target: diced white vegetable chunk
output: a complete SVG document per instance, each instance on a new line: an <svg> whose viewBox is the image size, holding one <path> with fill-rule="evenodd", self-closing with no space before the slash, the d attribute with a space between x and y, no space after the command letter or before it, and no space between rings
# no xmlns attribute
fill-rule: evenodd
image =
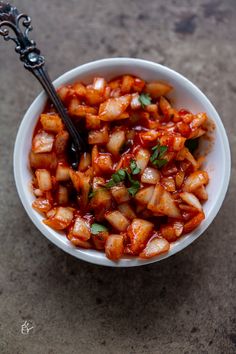
<svg viewBox="0 0 236 354"><path fill-rule="evenodd" d="M124 252L123 236L121 235L111 234L106 241L105 248L105 252L107 257L112 260L116 260L120 259Z"/></svg>
<svg viewBox="0 0 236 354"><path fill-rule="evenodd" d="M79 165L79 170L83 172L87 170L87 169L91 164L91 157L90 153L86 152L85 152L81 155Z"/></svg>
<svg viewBox="0 0 236 354"><path fill-rule="evenodd" d="M95 190L94 195L91 200L91 204L92 208L100 209L101 210L105 210L110 208L112 199L110 191L109 191L104 188L99 187Z"/></svg>
<svg viewBox="0 0 236 354"><path fill-rule="evenodd" d="M186 159L187 160L195 167L197 167L197 162L193 155L190 152L188 148L184 147L178 152L178 153L176 157L177 160L182 161Z"/></svg>
<svg viewBox="0 0 236 354"><path fill-rule="evenodd" d="M207 121L207 117L206 113L199 113L195 115L194 118L190 124L191 129L195 129L200 127L201 126Z"/></svg>
<svg viewBox="0 0 236 354"><path fill-rule="evenodd" d="M63 130L62 130L56 135L54 143L54 147L56 154L61 155L59 154L64 154L66 151L69 139L69 133L67 131Z"/></svg>
<svg viewBox="0 0 236 354"><path fill-rule="evenodd" d="M115 211L107 212L105 215L106 220L116 229L119 231L125 231L129 225L130 222L129 221L126 217L117 210L118 211Z"/></svg>
<svg viewBox="0 0 236 354"><path fill-rule="evenodd" d="M41 114L40 119L42 125L44 130L52 132L57 133L63 129L63 124L61 118L56 114Z"/></svg>
<svg viewBox="0 0 236 354"><path fill-rule="evenodd" d="M188 233L195 229L204 219L205 217L204 212L200 212L191 219L184 224L184 233Z"/></svg>
<svg viewBox="0 0 236 354"><path fill-rule="evenodd" d="M83 218L79 217L76 218L72 231L72 232L74 236L79 238L84 241L86 241L90 238L91 234L89 226L87 224Z"/></svg>
<svg viewBox="0 0 236 354"><path fill-rule="evenodd" d="M80 207L84 209L85 208L87 207L89 200L88 196L90 191L91 186L90 181L91 178L84 173L80 172L78 172L80 183L81 192L80 195Z"/></svg>
<svg viewBox="0 0 236 354"><path fill-rule="evenodd" d="M191 206L192 206L198 210L198 211L202 211L202 206L198 199L194 194L187 192L182 192L184 193L180 193L180 196L183 201Z"/></svg>
<svg viewBox="0 0 236 354"><path fill-rule="evenodd" d="M185 181L183 190L187 192L192 192L203 185L205 185L207 184L209 180L208 173L205 171L196 171L194 172L188 176L188 177Z"/></svg>
<svg viewBox="0 0 236 354"><path fill-rule="evenodd" d="M74 236L72 233L73 232L70 232L67 237L68 237L68 238L74 246L79 247L86 249L88 249L92 248L92 243L91 245L90 241L84 241L79 238Z"/></svg>
<svg viewBox="0 0 236 354"><path fill-rule="evenodd" d="M174 192L176 189L175 182L174 178L170 176L171 177L166 177L162 178L161 182L165 189L169 192Z"/></svg>
<svg viewBox="0 0 236 354"><path fill-rule="evenodd" d="M179 136L175 136L173 139L173 147L174 151L180 151L183 147L184 149L184 143L185 145L186 138Z"/></svg>
<svg viewBox="0 0 236 354"><path fill-rule="evenodd" d="M172 88L169 84L162 82L158 81L154 81L146 84L145 91L150 94L151 97L155 99L159 97L164 96L170 92Z"/></svg>
<svg viewBox="0 0 236 354"><path fill-rule="evenodd" d="M33 139L32 146L32 150L34 153L38 153L51 152L51 151L53 147L54 140L54 136L51 134L46 133L48 132L42 131L38 133L37 133Z"/></svg>
<svg viewBox="0 0 236 354"><path fill-rule="evenodd" d="M99 113L99 118L102 120L106 121L110 121L117 120L122 118L121 115L126 109L129 105L131 101L131 96L132 95L128 94L126 95L114 98L111 98L100 104Z"/></svg>
<svg viewBox="0 0 236 354"><path fill-rule="evenodd" d="M174 229L173 225L168 224L166 225L161 225L160 228L160 232L163 238L167 240L169 242L173 242L177 240L177 237L175 227Z"/></svg>
<svg viewBox="0 0 236 354"><path fill-rule="evenodd" d="M160 180L160 173L157 169L148 167L146 167L141 177L141 182L144 183L151 184L155 184L159 182Z"/></svg>
<svg viewBox="0 0 236 354"><path fill-rule="evenodd" d="M118 205L118 209L126 218L131 220L135 218L136 218L136 214L135 213L129 204L130 203L123 203Z"/></svg>
<svg viewBox="0 0 236 354"><path fill-rule="evenodd" d="M101 188L101 186L102 186L106 183L104 178L102 177L94 177L93 180L93 190L95 190Z"/></svg>
<svg viewBox="0 0 236 354"><path fill-rule="evenodd" d="M178 208L175 204L175 202L172 197L170 193L163 188L162 186L157 184L154 191L152 198L149 203L148 205L148 209L155 213L160 213L167 216L175 218L177 218L182 217Z"/></svg>
<svg viewBox="0 0 236 354"><path fill-rule="evenodd" d="M70 173L69 175L70 168L66 165L62 163L59 163L56 170L56 174L55 176L57 181L66 181L70 179Z"/></svg>
<svg viewBox="0 0 236 354"><path fill-rule="evenodd" d="M134 78L132 76L128 75L124 75L122 79L121 88L121 92L124 93L129 93L131 90L134 83Z"/></svg>
<svg viewBox="0 0 236 354"><path fill-rule="evenodd" d="M168 241L166 239L157 237L159 238L154 238L150 240L145 248L139 255L142 258L150 258L159 255L163 253L168 252L170 245Z"/></svg>
<svg viewBox="0 0 236 354"><path fill-rule="evenodd" d="M86 127L88 130L93 129L99 129L101 124L101 122L98 116L93 114L88 113L87 115L86 113Z"/></svg>
<svg viewBox="0 0 236 354"><path fill-rule="evenodd" d="M104 92L106 83L105 79L100 77L95 77L93 83L93 87L94 89L102 94Z"/></svg>
<svg viewBox="0 0 236 354"><path fill-rule="evenodd" d="M96 162L97 166L102 173L111 173L113 170L113 163L112 159L111 154L107 153L99 153L98 158L97 156Z"/></svg>
<svg viewBox="0 0 236 354"><path fill-rule="evenodd" d="M175 180L176 186L177 188L181 187L182 184L184 180L185 174L183 171L179 171L176 173Z"/></svg>
<svg viewBox="0 0 236 354"><path fill-rule="evenodd" d="M36 210L40 212L46 213L47 212L52 208L52 206L49 200L44 198L38 197L40 198L35 199L33 203L32 202L32 207Z"/></svg>
<svg viewBox="0 0 236 354"><path fill-rule="evenodd" d="M141 172L143 172L147 166L149 161L150 155L149 151L146 149L140 148L136 154L136 161L137 165L141 170Z"/></svg>
<svg viewBox="0 0 236 354"><path fill-rule="evenodd" d="M121 186L114 186L111 190L112 195L113 197L119 205L120 204L129 201L130 198L129 193L127 189L124 185L119 185Z"/></svg>
<svg viewBox="0 0 236 354"><path fill-rule="evenodd" d="M205 187L203 185L198 188L194 190L194 194L198 197L197 198L204 201L208 199L208 194Z"/></svg>
<svg viewBox="0 0 236 354"><path fill-rule="evenodd" d="M131 243L130 248L133 253L133 254L137 254L141 252L144 248L148 239L150 236L154 226L151 222L141 219L135 218L137 219L133 219L133 220L127 231L127 234L130 239Z"/></svg>
<svg viewBox="0 0 236 354"><path fill-rule="evenodd" d="M106 241L109 236L109 235L108 231L102 231L104 232L100 232L97 234L96 235L94 234L91 235L92 241L96 249L100 250L104 250L105 249L105 245Z"/></svg>
<svg viewBox="0 0 236 354"><path fill-rule="evenodd" d="M59 205L64 205L68 203L69 199L68 190L65 186L59 185L57 192L57 200Z"/></svg>
<svg viewBox="0 0 236 354"><path fill-rule="evenodd" d="M119 156L121 147L122 147L125 142L125 134L124 130L116 130L109 136L109 140L106 146L107 150L113 155L115 156Z"/></svg>
<svg viewBox="0 0 236 354"><path fill-rule="evenodd" d="M184 223L180 221L176 221L173 223L173 227L175 231L176 236L178 237L182 234L184 225Z"/></svg>
<svg viewBox="0 0 236 354"><path fill-rule="evenodd" d="M93 130L89 131L88 139L88 143L92 145L95 144L105 144L107 143L109 139L107 126L104 126L102 129L98 130Z"/></svg>
<svg viewBox="0 0 236 354"><path fill-rule="evenodd" d="M73 216L73 212L71 208L63 207L53 208L52 212L47 213L48 219L43 220L44 223L50 227L57 230L61 230L67 228L70 224L72 222Z"/></svg>
<svg viewBox="0 0 236 354"><path fill-rule="evenodd" d="M39 188L42 191L48 191L53 188L52 187L51 175L49 171L45 169L39 169L35 171L35 174L38 182Z"/></svg>
<svg viewBox="0 0 236 354"><path fill-rule="evenodd" d="M138 109L141 107L141 104L139 100L139 94L137 93L136 93L132 94L131 104L130 102L131 107L133 110Z"/></svg>
<svg viewBox="0 0 236 354"><path fill-rule="evenodd" d="M77 171L72 170L74 169L70 169L69 172L70 178L74 187L77 191L80 191L81 185L81 179L80 181L81 176L79 172Z"/></svg>
<svg viewBox="0 0 236 354"><path fill-rule="evenodd" d="M154 186L150 186L150 187L143 188L138 191L135 196L135 200L141 204L143 205L147 205L150 201L154 192L155 187Z"/></svg>

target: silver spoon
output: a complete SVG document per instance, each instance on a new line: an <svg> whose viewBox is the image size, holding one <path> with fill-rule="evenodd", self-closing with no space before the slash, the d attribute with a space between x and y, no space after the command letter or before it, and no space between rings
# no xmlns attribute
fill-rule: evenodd
<svg viewBox="0 0 236 354"><path fill-rule="evenodd" d="M36 47L36 43L28 37L29 32L33 29L31 25L31 18L27 15L18 11L17 8L7 3L0 1L0 35L2 35L6 41L13 40L16 45L15 51L20 55L20 60L24 62L24 67L32 73L36 77L43 87L63 121L70 135L71 141L69 152L71 163L73 168L77 170L80 154L87 150L87 144L81 134L75 127L72 121L66 112L65 108L52 83L47 72L44 67L45 63L45 58L40 54L40 50ZM13 32L13 36L8 34L10 28Z"/></svg>

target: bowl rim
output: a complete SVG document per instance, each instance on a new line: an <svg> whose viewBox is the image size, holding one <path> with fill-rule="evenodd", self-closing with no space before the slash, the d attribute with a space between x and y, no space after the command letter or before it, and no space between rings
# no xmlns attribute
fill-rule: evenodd
<svg viewBox="0 0 236 354"><path fill-rule="evenodd" d="M94 264L113 267L130 267L146 265L163 260L181 251L201 236L213 221L220 209L225 197L229 184L231 168L231 157L229 144L226 132L218 113L208 98L198 87L185 77L176 71L165 66L151 61L135 58L116 57L97 60L80 65L66 72L52 82L56 87L60 86L62 81L71 81L83 73L83 70L91 70L100 65L117 66L127 64L137 64L151 67L155 70L158 69L170 76L175 77L176 80L181 80L185 85L194 90L196 94L200 95L202 102L210 108L214 116L214 122L217 123L217 128L222 139L224 156L226 156L224 178L221 184L221 192L218 197L214 202L207 219L205 219L204 227L199 227L193 232L187 235L192 236L181 240L180 245L172 249L167 253L156 257L144 260L137 257L128 257L117 262L112 261L107 258L104 253L102 258L100 251L98 257L98 251L94 251L94 255L86 254L86 250L81 250L71 245L69 246L54 236L48 227L34 217L34 212L26 196L22 187L23 182L21 178L21 174L20 165L18 157L18 153L22 144L21 137L28 122L28 117L32 116L31 113L36 105L39 104L45 95L43 91L36 97L27 110L18 129L14 147L13 159L14 177L18 194L23 205L29 217L40 232L58 247L77 258Z"/></svg>

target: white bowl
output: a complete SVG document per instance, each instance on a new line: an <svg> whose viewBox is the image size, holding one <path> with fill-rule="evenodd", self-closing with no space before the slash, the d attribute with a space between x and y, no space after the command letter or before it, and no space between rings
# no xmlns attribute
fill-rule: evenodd
<svg viewBox="0 0 236 354"><path fill-rule="evenodd" d="M228 140L224 127L218 114L213 106L207 98L194 84L178 73L164 66L144 60L127 58L111 58L92 62L78 67L66 73L57 79L54 83L56 87L79 80L89 83L94 76L103 76L108 79L127 73L136 75L147 81L158 80L163 80L169 82L174 88L172 95L174 101L174 105L178 108L184 108L188 109L194 113L201 112L206 112L209 117L214 121L216 128L213 133L214 137L214 144L211 150L207 156L204 168L207 170L210 176L210 182L208 188L209 199L204 205L204 210L206 217L199 227L191 233L182 237L172 245L168 253L146 260L132 257L124 257L116 263L107 259L104 253L94 250L87 250L74 247L67 239L63 233L57 232L46 226L42 221L42 216L32 209L31 205L34 197L29 186L32 176L29 165L28 157L31 146L32 135L38 118L44 107L47 99L46 94L42 92L33 102L24 116L17 135L14 151L14 172L17 189L21 200L27 213L37 228L53 243L68 253L78 258L92 263L109 266L122 267L138 266L159 261L172 255L180 251L197 239L207 228L211 223L220 209L226 193L229 181L230 173L230 152Z"/></svg>

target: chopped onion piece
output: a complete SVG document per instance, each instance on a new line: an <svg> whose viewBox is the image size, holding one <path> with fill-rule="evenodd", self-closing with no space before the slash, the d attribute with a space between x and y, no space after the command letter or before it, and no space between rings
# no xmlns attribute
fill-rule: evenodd
<svg viewBox="0 0 236 354"><path fill-rule="evenodd" d="M113 197L119 205L120 204L126 202L130 200L130 196L128 191L126 187L123 185L120 185L112 187L111 192Z"/></svg>
<svg viewBox="0 0 236 354"><path fill-rule="evenodd" d="M154 186L150 186L150 187L143 188L137 192L135 196L135 200L139 203L143 205L147 205L150 201L154 192L155 187Z"/></svg>
<svg viewBox="0 0 236 354"><path fill-rule="evenodd" d="M154 226L151 222L141 219L133 219L133 220L127 231L127 234L131 242L130 249L133 253L134 254L138 254L143 250L148 239L152 231Z"/></svg>
<svg viewBox="0 0 236 354"><path fill-rule="evenodd" d="M61 230L67 228L70 224L73 218L73 211L70 209L72 208L64 207L57 207L59 208L55 208L54 213L47 219L43 220L44 223L50 227L57 230Z"/></svg>
<svg viewBox="0 0 236 354"><path fill-rule="evenodd" d="M142 258L149 258L165 253L169 251L170 245L169 243L166 239L158 237L157 238L153 238L150 240L145 248L139 255Z"/></svg>
<svg viewBox="0 0 236 354"><path fill-rule="evenodd" d="M141 182L144 183L151 184L155 184L159 182L160 180L160 173L157 169L149 167L147 167L143 172L142 176L141 177Z"/></svg>
<svg viewBox="0 0 236 354"><path fill-rule="evenodd" d="M146 149L141 148L137 151L136 156L136 161L137 165L141 170L141 172L143 172L147 166L149 161L150 155L149 151Z"/></svg>
<svg viewBox="0 0 236 354"><path fill-rule="evenodd" d="M51 152L53 147L54 140L54 136L51 134L46 133L48 132L42 131L35 135L35 136L33 139L32 146L32 150L34 153L38 153Z"/></svg>
<svg viewBox="0 0 236 354"><path fill-rule="evenodd" d="M209 183L209 177L207 172L205 171L198 170L189 175L184 184L184 191L188 192L192 192L198 188Z"/></svg>
<svg viewBox="0 0 236 354"><path fill-rule="evenodd" d="M105 245L105 252L107 257L112 260L117 260L121 258L124 252L123 236L121 235L111 234L108 238Z"/></svg>
<svg viewBox="0 0 236 354"><path fill-rule="evenodd" d="M63 128L63 124L61 119L58 114L52 114L48 113L50 114L41 114L40 119L40 121L42 125L44 130L51 132L56 133L60 132Z"/></svg>
<svg viewBox="0 0 236 354"><path fill-rule="evenodd" d="M184 193L180 193L180 196L182 200L191 206L192 206L198 210L198 211L202 211L202 206L198 199L194 194L187 192L182 192Z"/></svg>
<svg viewBox="0 0 236 354"><path fill-rule="evenodd" d="M129 225L130 223L128 219L122 214L117 210L118 211L115 211L107 212L105 215L106 220L116 229L119 231L125 231Z"/></svg>
<svg viewBox="0 0 236 354"><path fill-rule="evenodd" d="M125 142L125 134L124 130L116 130L109 136L109 140L106 146L107 150L115 156L119 156L121 147L122 147Z"/></svg>
<svg viewBox="0 0 236 354"><path fill-rule="evenodd" d="M134 93L133 92L132 97L130 105L133 110L135 110L141 108L141 104L139 100L139 95L138 93Z"/></svg>
<svg viewBox="0 0 236 354"><path fill-rule="evenodd" d="M99 112L99 118L102 120L107 121L111 121L119 119L121 119L121 114L125 112L126 109L129 105L131 101L131 95L127 94L129 95L122 96L115 98L111 98L106 101L100 105Z"/></svg>
<svg viewBox="0 0 236 354"><path fill-rule="evenodd" d="M131 220L135 218L136 218L136 214L135 213L129 204L130 203L123 203L118 205L118 209L126 218Z"/></svg>
<svg viewBox="0 0 236 354"><path fill-rule="evenodd" d="M49 171L45 169L39 169L35 171L35 173L38 183L39 189L44 192L44 191L48 191L53 188L52 187L51 175Z"/></svg>
<svg viewBox="0 0 236 354"><path fill-rule="evenodd" d="M69 166L62 164L64 163L59 163L56 170L56 174L55 176L57 181L66 181L70 179L70 172L69 174L70 169Z"/></svg>
<svg viewBox="0 0 236 354"><path fill-rule="evenodd" d="M150 96L154 99L158 98L167 94L172 90L172 86L166 83L158 81L156 81L146 84L145 91L150 94Z"/></svg>
<svg viewBox="0 0 236 354"><path fill-rule="evenodd" d="M91 234L90 229L84 219L80 217L77 217L75 220L75 222L72 231L73 236L77 237L84 241L86 241L90 238Z"/></svg>

